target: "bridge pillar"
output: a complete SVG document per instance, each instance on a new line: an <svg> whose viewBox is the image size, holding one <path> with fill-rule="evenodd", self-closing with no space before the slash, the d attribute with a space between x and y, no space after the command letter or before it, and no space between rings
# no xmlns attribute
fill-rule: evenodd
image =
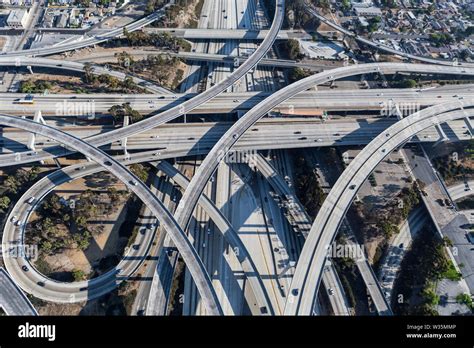
<svg viewBox="0 0 474 348"><path fill-rule="evenodd" d="M464 117L464 120L468 129L469 132L471 136L471 138L474 132L474 130L470 120L467 116L465 119Z"/></svg>
<svg viewBox="0 0 474 348"><path fill-rule="evenodd" d="M29 65L28 64L27 68L30 73L30 74L34 74L34 73L31 66Z"/></svg>
<svg viewBox="0 0 474 348"><path fill-rule="evenodd" d="M29 133L28 137L27 148L30 150L35 151L35 147L36 135L35 133ZM40 110L39 110L37 111L36 111L34 116L33 121L47 125L44 119Z"/></svg>
<svg viewBox="0 0 474 348"><path fill-rule="evenodd" d="M441 143L445 141L449 140L449 139L446 135L444 131L439 124L435 126L435 127L441 137L441 139L437 141L434 145L435 146L436 146Z"/></svg>
<svg viewBox="0 0 474 348"><path fill-rule="evenodd" d="M289 261L284 268L278 275L278 279L282 278L288 271L288 270L296 265L296 262L294 261Z"/></svg>
<svg viewBox="0 0 474 348"><path fill-rule="evenodd" d="M124 154L127 155L128 155L127 146L127 142L128 138L124 138L120 140L120 143L122 147L124 150ZM130 123L130 117L125 115L123 123L123 127L125 127L129 125Z"/></svg>
<svg viewBox="0 0 474 348"><path fill-rule="evenodd" d="M29 133L28 138L27 144L27 148L32 151L35 151L36 134L34 133ZM34 116L33 121L47 125L44 119L40 110L39 110L37 111L36 111ZM44 161L40 161L41 164L44 164Z"/></svg>

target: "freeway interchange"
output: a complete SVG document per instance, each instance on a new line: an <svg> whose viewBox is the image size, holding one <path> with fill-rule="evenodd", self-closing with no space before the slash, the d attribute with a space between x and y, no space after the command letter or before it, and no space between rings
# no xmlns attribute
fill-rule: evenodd
<svg viewBox="0 0 474 348"><path fill-rule="evenodd" d="M276 91L249 92L229 91L256 68L272 65L267 57L277 39L284 19L285 0L275 0L274 19L263 40L249 57L221 75L220 80L199 93L191 92L177 93L135 76L136 83L153 94L130 95L90 94L84 96L64 94L37 95L33 105L19 105L22 94L0 94L0 124L9 128L3 128L0 167L37 163L80 153L88 162L71 165L50 173L32 186L18 199L9 213L3 231L3 252L12 244L24 245L26 224L43 199L61 184L102 171L110 172L141 200L156 220L154 229L137 236L134 242L138 247L129 249L113 269L93 279L73 282L56 281L44 275L26 258L4 258L4 264L19 293L18 302L25 314L31 310L20 289L46 301L64 303L76 303L101 297L132 277L145 262L158 235L158 225L167 235L157 255L161 261L153 272L153 281L143 297L148 313L167 314L177 262L181 257L186 267L185 291L194 301L182 313L216 315L251 313L257 315L319 315L318 291L322 282L327 290L334 314L350 314L348 302L335 268L328 262L327 249L332 243L359 188L382 160L398 147L408 142L444 142L446 137L439 124L447 123L458 141L472 140L473 92L471 87L457 90L448 88L405 90L393 89L315 90L316 86L360 75L389 75L402 73L466 78L474 75L474 69L468 64L453 66L432 59L426 64L391 63L371 63L350 65L323 71L302 79ZM357 145L367 145L345 170L328 195L312 223L290 185L288 176L282 177L260 153L248 159L247 173L259 172L282 200L290 202L287 216L288 224L299 230L301 235L266 241L275 254L256 253L254 240L241 234L231 218L224 213L224 204L235 204L232 199L220 204L209 186L218 185L231 192L235 182L222 174L225 158L234 151L253 151ZM123 34L123 27L70 44L41 49L8 52L0 57L0 66L21 66L84 72L85 64L38 57L81 48L107 41ZM111 106L126 103L148 118L121 127L64 125L56 120L58 103L92 103L97 114L88 120L107 119ZM125 166L135 163L157 163L157 168L184 191L173 213L154 192ZM316 109L323 111L367 111L379 113L389 106L412 102L424 109L404 118L388 118L372 122L370 118L356 117L306 119L294 117ZM216 285L214 270L225 263L242 273L250 288L249 309L242 309L237 295L228 295L231 291L244 292L245 285L228 283ZM360 266L379 315L394 314L368 262ZM240 116L236 122L171 123L181 116L191 114L222 115L235 112ZM167 160L204 156L190 180ZM138 30L154 22L162 13L158 11L126 26L127 31ZM95 74L107 74L125 80L125 74L97 65L91 70ZM281 273L269 280L268 269L271 262L287 265ZM211 221L203 228L195 221L197 213ZM21 116L31 116L36 112L48 119L42 123ZM78 107L61 117L74 118L82 114ZM261 119L270 113L291 116L291 118ZM208 252L210 244L218 240L222 248ZM267 230L272 229L274 217L268 220L263 214ZM125 155L113 156L107 152L125 150ZM264 203L256 210L261 212L263 206L271 212L273 208ZM281 253L279 249L297 249L290 252ZM286 248L287 238L295 248ZM25 148L32 138L34 147ZM262 201L269 203L264 193Z"/></svg>

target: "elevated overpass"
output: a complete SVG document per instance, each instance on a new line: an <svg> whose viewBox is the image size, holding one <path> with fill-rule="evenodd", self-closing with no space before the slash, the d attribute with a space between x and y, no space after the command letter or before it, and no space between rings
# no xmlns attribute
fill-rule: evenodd
<svg viewBox="0 0 474 348"><path fill-rule="evenodd" d="M284 0L276 0L277 5L273 22L269 32L270 33L251 56L230 75L226 79L194 97L170 109L129 126L86 139L89 144L96 147L112 143L118 140L127 138L133 135L153 128L159 125L170 121L182 115L187 113L225 91L242 77L258 63L265 55L272 46L283 21L284 5ZM65 155L69 152L60 147L55 147L45 151L23 153L19 155L6 155L0 156L0 167L2 162L6 165L13 163L19 164L34 161L39 161L57 156Z"/></svg>
<svg viewBox="0 0 474 348"><path fill-rule="evenodd" d="M359 154L349 165L340 177L325 200L313 224L296 269L291 288L292 289L285 308L285 315L311 315L315 295L321 279L321 275L327 255L327 246L331 244L335 237L342 220L345 214L361 185L367 178L378 164L392 151L400 146L420 131L435 124L439 124L450 120L474 116L474 110L464 108L471 107L474 103L473 99L463 102L459 101L443 104L423 110L401 120L381 134L362 150Z"/></svg>
<svg viewBox="0 0 474 348"><path fill-rule="evenodd" d="M19 128L51 138L81 153L102 166L105 170L109 171L121 181L145 203L164 227L183 257L189 270L192 275L203 302L209 314L222 314L221 308L209 277L199 256L186 235L176 222L173 217L144 183L117 161L100 150L82 140L43 124L24 119L4 115L0 115L0 123ZM4 261L8 271L25 291L35 293L39 287L42 298L47 298L51 301L57 300L56 293L65 284L55 283L50 281L42 285L38 284L35 288L28 288L29 282L22 282L25 278L25 272L14 262L7 257ZM117 271L113 269L109 274L114 278ZM12 222L8 220L5 227L7 230ZM9 239L4 235L4 241L8 243ZM16 206L13 212L20 207Z"/></svg>
<svg viewBox="0 0 474 348"><path fill-rule="evenodd" d="M98 44L115 38L123 35L124 30L131 32L138 30L152 23L161 17L164 13L165 8L169 6L169 3L156 12L153 13L125 26L113 29L91 37L88 37L86 33L75 41L70 43L34 49L27 49L0 53L0 56L17 57L21 57L28 56L32 57L39 56L45 56L60 53Z"/></svg>
<svg viewBox="0 0 474 348"><path fill-rule="evenodd" d="M352 90L336 89L315 91L311 90L302 92L281 103L273 109L274 113L291 116L308 114L311 110L321 114L325 111L353 111L366 110L378 112L382 115L389 115L392 108L398 105L401 110L425 107L453 100L474 97L474 85L443 87L423 90L417 89L380 89ZM145 114L158 111L164 111L177 106L181 103L196 96L194 93L185 94L179 93L167 94L105 94L101 93L79 94L50 94L46 95L34 94L34 104L19 104L18 101L26 96L22 93L0 93L0 112L21 115L27 115L39 111L45 116L71 117L80 116L87 116L88 112L94 111L93 117L97 118L109 113L109 109L115 105L120 105L128 102L133 109ZM272 94L267 92L230 92L221 94L190 111L189 114L207 114L226 113L250 109Z"/></svg>
<svg viewBox="0 0 474 348"><path fill-rule="evenodd" d="M84 73L86 64L64 60L59 60L43 58L34 58L21 56L13 58L0 55L0 66L13 67L37 67L55 69ZM121 72L116 71L97 65L91 65L91 73L98 75L104 74L112 76L123 81L127 77L131 77L138 86L153 93L158 93L168 95L173 92L167 89L135 76L127 75Z"/></svg>
<svg viewBox="0 0 474 348"><path fill-rule="evenodd" d="M204 160L192 179L177 208L175 214L186 225L190 218L198 200L205 186L220 162L242 135L260 119L278 104L294 95L320 83L340 78L374 72L393 73L402 71L432 74L434 73L439 74L445 73L452 74L474 74L474 69L455 67L415 64L388 63L372 64L364 64L339 68L330 71L326 71L301 80L291 85L276 92L256 106L243 116L225 133L211 150Z"/></svg>

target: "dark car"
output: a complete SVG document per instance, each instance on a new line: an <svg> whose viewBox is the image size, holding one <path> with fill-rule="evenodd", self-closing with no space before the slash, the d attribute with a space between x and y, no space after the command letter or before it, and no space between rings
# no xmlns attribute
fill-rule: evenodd
<svg viewBox="0 0 474 348"><path fill-rule="evenodd" d="M26 272L30 270L29 269L26 265L24 265L20 268L22 268L22 270Z"/></svg>
<svg viewBox="0 0 474 348"><path fill-rule="evenodd" d="M44 287L45 285L45 283L41 281L40 281L36 283L38 284L36 285L40 285L38 286Z"/></svg>

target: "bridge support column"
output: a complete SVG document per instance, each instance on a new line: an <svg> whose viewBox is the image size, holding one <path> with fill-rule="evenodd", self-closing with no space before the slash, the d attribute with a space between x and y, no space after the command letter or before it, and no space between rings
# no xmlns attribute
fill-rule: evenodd
<svg viewBox="0 0 474 348"><path fill-rule="evenodd" d="M471 136L471 138L474 132L473 125L472 127L471 120L468 118L464 118L464 120L468 129L469 132Z"/></svg>
<svg viewBox="0 0 474 348"><path fill-rule="evenodd" d="M441 126L439 124L435 126L435 127L441 137L441 139L437 141L437 142L433 145L436 146L441 143L445 141L449 140Z"/></svg>
<svg viewBox="0 0 474 348"><path fill-rule="evenodd" d="M27 148L32 151L36 151L35 145L36 139L36 134L34 133L29 133L28 138L27 144ZM44 119L40 110L38 110L37 112L36 110L33 120L36 122L41 123L46 125L46 123ZM41 164L44 164L44 161L40 161Z"/></svg>
<svg viewBox="0 0 474 348"><path fill-rule="evenodd" d="M36 135L35 133L29 133L27 145L27 148L30 150L35 151L35 147ZM41 123L46 125L46 123L42 115L41 111L36 111L33 120L36 122Z"/></svg>
<svg viewBox="0 0 474 348"><path fill-rule="evenodd" d="M27 68L31 75L32 74L33 76L34 73L31 66L29 65L28 64Z"/></svg>
<svg viewBox="0 0 474 348"><path fill-rule="evenodd" d="M122 147L124 150L124 154L127 155L128 155L127 146L127 142L128 138L124 138L120 140L120 143ZM130 123L130 117L125 115L123 123L123 127L125 127L129 125Z"/></svg>
<svg viewBox="0 0 474 348"><path fill-rule="evenodd" d="M295 267L296 263L295 261L289 261L284 268L278 275L278 279L280 279L287 273L290 268Z"/></svg>

